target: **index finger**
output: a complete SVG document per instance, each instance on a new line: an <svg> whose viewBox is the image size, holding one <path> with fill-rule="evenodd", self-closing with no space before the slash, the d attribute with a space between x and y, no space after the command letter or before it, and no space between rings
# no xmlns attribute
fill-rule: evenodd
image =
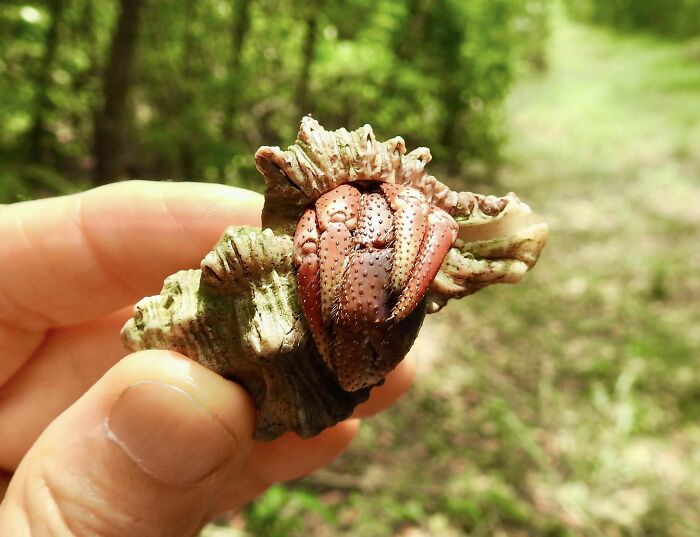
<svg viewBox="0 0 700 537"><path fill-rule="evenodd" d="M212 184L129 181L105 186L79 194L6 206L0 213L0 321L29 331L77 324L131 304L145 295L158 293L166 276L180 269L195 268L228 225L259 225L263 199L259 194L233 187Z"/></svg>

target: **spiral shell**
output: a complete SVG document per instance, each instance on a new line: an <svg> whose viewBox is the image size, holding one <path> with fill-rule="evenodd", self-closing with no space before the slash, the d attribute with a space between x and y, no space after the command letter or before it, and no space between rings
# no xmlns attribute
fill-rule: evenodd
<svg viewBox="0 0 700 537"><path fill-rule="evenodd" d="M178 351L218 373L243 385L252 397L258 410L256 438L270 441L289 429L306 438L348 417L357 405L368 398L372 385L352 392L343 390L320 356L301 307L292 259L294 248L292 235L303 212L324 194L345 183L372 181L412 186L456 221L460 230L425 298L428 314L438 311L450 299L465 296L493 283L515 283L535 264L547 238L547 225L533 220L531 210L513 194L497 197L453 191L425 171L431 152L423 147L406 154L405 143L399 136L384 142L377 141L369 124L351 132L344 129L326 131L313 118L303 117L297 142L285 152L276 147L260 147L255 156L256 166L265 178L265 204L262 217L263 228L229 227L198 269L183 270L167 278L159 295L142 299L121 332L127 349L168 349Z"/></svg>

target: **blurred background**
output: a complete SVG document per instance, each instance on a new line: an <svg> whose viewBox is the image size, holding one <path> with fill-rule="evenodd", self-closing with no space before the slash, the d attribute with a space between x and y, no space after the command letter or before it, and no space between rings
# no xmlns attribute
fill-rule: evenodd
<svg viewBox="0 0 700 537"><path fill-rule="evenodd" d="M311 112L327 129L372 123L379 138L403 135L409 148L428 145L435 156L430 171L455 188L498 194L514 190L549 222L553 236L538 266L518 287L492 287L429 317L414 350L419 372L413 391L389 411L365 423L354 447L331 467L299 481L274 488L246 510L205 529L206 537L292 536L700 536L700 0L345 0L170 0L47 0L40 2L5 0L0 5L0 203L63 194L126 178L211 181L263 189L251 157L258 145L289 145L295 138L301 115Z"/></svg>

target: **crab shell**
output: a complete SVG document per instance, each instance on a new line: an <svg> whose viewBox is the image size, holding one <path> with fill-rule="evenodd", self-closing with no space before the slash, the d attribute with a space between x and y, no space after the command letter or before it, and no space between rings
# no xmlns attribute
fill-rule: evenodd
<svg viewBox="0 0 700 537"><path fill-rule="evenodd" d="M123 343L132 351L155 348L177 350L218 373L245 386L258 410L255 438L269 441L290 430L308 438L348 417L410 349L426 313L437 313L450 299L460 298L494 283L516 283L535 264L547 238L547 226L533 219L532 211L513 194L498 197L453 191L425 171L431 152L421 147L407 154L400 136L380 143L368 125L351 132L344 129L326 131L313 118L303 118L296 143L284 151L277 147L261 147L256 154L256 166L266 179L262 228L229 227L196 270L183 270L167 278L159 295L142 299L122 331Z"/></svg>

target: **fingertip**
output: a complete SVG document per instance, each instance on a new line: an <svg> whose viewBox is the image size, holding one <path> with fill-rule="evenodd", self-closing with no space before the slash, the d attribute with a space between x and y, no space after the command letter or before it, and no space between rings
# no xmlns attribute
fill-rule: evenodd
<svg viewBox="0 0 700 537"><path fill-rule="evenodd" d="M0 235L8 238L0 252L0 291L8 296L7 306L0 305L0 316L7 324L25 329L75 325L125 306L161 288L164 277L178 270L196 267L229 225L260 226L263 200L260 194L234 187L205 183L181 183L138 181L124 181L73 195L10 205L0 216Z"/></svg>
<svg viewBox="0 0 700 537"><path fill-rule="evenodd" d="M115 455L110 445L118 446L147 476L163 484L195 482L226 462L227 472L240 470L254 445L253 438L256 411L251 399L242 387L223 378L177 352L162 350L148 350L130 354L115 365L75 403L46 429L53 441L37 443L46 456L55 457L55 447L75 449L78 457L83 456L83 438L91 438L95 453L101 451L106 461L104 471L132 472L122 456ZM83 460L80 465L87 472L94 470Z"/></svg>
<svg viewBox="0 0 700 537"><path fill-rule="evenodd" d="M117 395L127 387L145 381L155 381L173 385L185 391L212 413L244 443L252 443L253 432L255 424L256 410L252 400L243 387L226 379L183 355L174 351L164 350L145 350L130 354L123 359L105 375L104 380L115 385L114 389L105 385L106 390Z"/></svg>
<svg viewBox="0 0 700 537"><path fill-rule="evenodd" d="M79 204L81 229L88 242L93 245L91 253L99 259L101 266L111 266L113 272L122 275L124 281L129 287L145 292L153 285L161 286L163 277L176 270L197 266L228 226L260 226L263 197L259 194L242 188L210 183L126 181L102 187L82 194L85 199Z"/></svg>
<svg viewBox="0 0 700 537"><path fill-rule="evenodd" d="M117 363L82 397L51 423L28 452L14 476L22 486L14 492L14 500L36 527L50 524L67 534L74 528L89 528L91 533L112 534L115 527L122 528L122 534L147 535L176 531L180 534L193 534L211 516L226 488L241 472L253 448L254 406L243 389L175 352L157 350L134 353Z"/></svg>
<svg viewBox="0 0 700 537"><path fill-rule="evenodd" d="M211 221L217 223L228 220L228 225L241 225L260 226L260 221L264 200L262 195L253 191L237 187L212 183L190 183L185 182L170 184L168 188L163 190L162 194L167 210L173 217L194 228L198 226L208 226Z"/></svg>
<svg viewBox="0 0 700 537"><path fill-rule="evenodd" d="M303 476L330 463L342 453L354 439L358 432L361 423L360 419L351 418L323 431L316 436L306 439L299 437L296 433L290 432L271 442L259 442L254 447L248 464L242 473L244 477L255 482L268 485L293 479Z"/></svg>

